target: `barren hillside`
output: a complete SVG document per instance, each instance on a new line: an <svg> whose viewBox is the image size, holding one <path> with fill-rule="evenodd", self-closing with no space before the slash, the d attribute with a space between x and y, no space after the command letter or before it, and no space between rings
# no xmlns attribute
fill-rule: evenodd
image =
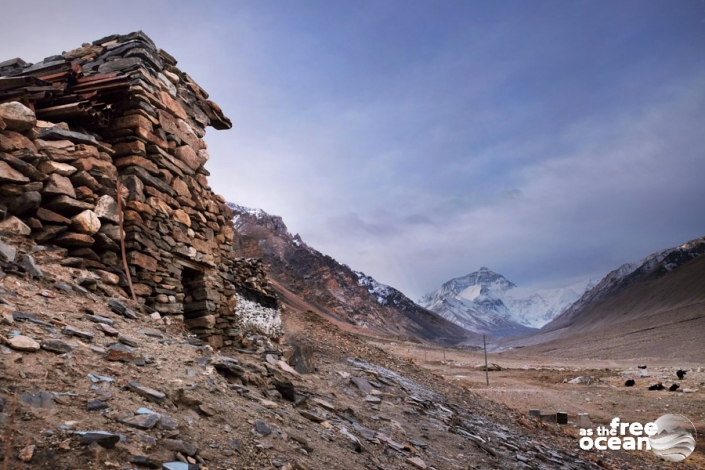
<svg viewBox="0 0 705 470"><path fill-rule="evenodd" d="M705 357L705 344L702 340L702 333L705 329L705 256L699 256L705 243L699 238L689 252L699 255L683 257L683 253L673 252L645 269L638 270L618 282L596 286L603 292L589 292L569 310L534 335L505 342L504 345L528 347L527 352L596 358L619 357L624 358L655 357L674 360L697 361Z"/></svg>
<svg viewBox="0 0 705 470"><path fill-rule="evenodd" d="M448 344L455 344L473 339L477 341L478 335L469 332L433 312L419 306L398 291L346 266L308 246L300 238L289 233L281 217L270 215L260 210L249 210L231 204L236 216L235 253L241 256L262 258L269 276L282 288L300 297L330 318L366 329L373 334L402 336Z"/></svg>

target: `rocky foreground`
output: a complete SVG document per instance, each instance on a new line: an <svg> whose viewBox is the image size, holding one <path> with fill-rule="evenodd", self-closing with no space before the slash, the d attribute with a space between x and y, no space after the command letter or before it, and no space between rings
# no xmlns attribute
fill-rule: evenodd
<svg viewBox="0 0 705 470"><path fill-rule="evenodd" d="M284 318L285 338L278 343L243 328L235 345L216 351L187 334L182 323L155 313L148 315L124 297L105 295L103 282L80 269L61 266L62 250L6 240L2 247L1 313L0 380L0 460L9 468L94 469L249 469L262 468L303 469L367 468L371 469L562 468L657 468L654 460L619 452L599 455L579 451L577 442L555 425L538 422L441 380L407 361L388 354L312 314L289 311Z"/></svg>

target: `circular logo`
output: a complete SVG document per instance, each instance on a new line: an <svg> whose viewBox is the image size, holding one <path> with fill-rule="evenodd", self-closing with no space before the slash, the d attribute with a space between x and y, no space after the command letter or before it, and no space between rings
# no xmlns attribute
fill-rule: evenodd
<svg viewBox="0 0 705 470"><path fill-rule="evenodd" d="M654 422L658 429L657 432L649 437L651 447L655 454L665 460L672 461L681 461L685 459L694 451L696 444L695 438L696 432L695 428L691 421L681 415L667 414L659 418Z"/></svg>

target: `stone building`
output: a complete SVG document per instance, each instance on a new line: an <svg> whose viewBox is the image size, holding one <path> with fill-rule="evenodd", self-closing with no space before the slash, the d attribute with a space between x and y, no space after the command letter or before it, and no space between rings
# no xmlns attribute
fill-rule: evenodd
<svg viewBox="0 0 705 470"><path fill-rule="evenodd" d="M231 122L198 84L177 67L177 61L141 32L109 36L31 65L18 58L0 63L0 230L10 230L31 236L37 243L52 244L68 249L66 265L119 275L121 288L130 291L121 256L121 233L124 237L127 263L136 297L147 307L163 314L184 315L188 328L217 347L229 343L238 332L233 303L236 292L265 306L277 308L277 301L258 260L236 259L231 251L234 234L231 209L208 185L208 172L204 166L209 157L204 139L206 126L221 130L231 128ZM117 182L122 184L121 202L124 232L119 229Z"/></svg>

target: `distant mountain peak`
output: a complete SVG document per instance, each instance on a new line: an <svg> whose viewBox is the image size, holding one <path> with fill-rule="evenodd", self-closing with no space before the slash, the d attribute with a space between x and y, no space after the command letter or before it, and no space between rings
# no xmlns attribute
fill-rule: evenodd
<svg viewBox="0 0 705 470"><path fill-rule="evenodd" d="M456 296L469 289L462 297L473 296L474 299L477 295L489 295L490 292L500 290L507 290L516 287L514 284L499 274L486 267L481 267L480 269L463 276L451 279L442 285L438 292L443 295L452 294ZM427 293L420 301L421 304L430 300ZM477 287L474 289L470 288Z"/></svg>
<svg viewBox="0 0 705 470"><path fill-rule="evenodd" d="M532 289L520 288L500 274L484 266L476 271L447 281L439 289L423 296L419 301L420 305L431 310L469 330L497 335L512 335L526 333L540 327L564 311L588 289L595 285L593 281L585 281L565 288L555 289Z"/></svg>

